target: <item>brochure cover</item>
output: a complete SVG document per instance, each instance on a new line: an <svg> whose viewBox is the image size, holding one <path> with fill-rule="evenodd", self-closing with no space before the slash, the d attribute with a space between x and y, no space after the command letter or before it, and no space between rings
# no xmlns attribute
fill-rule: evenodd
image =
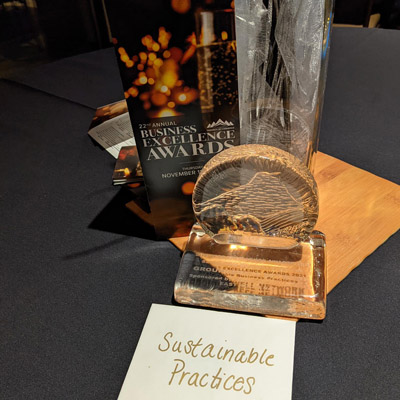
<svg viewBox="0 0 400 400"><path fill-rule="evenodd" d="M106 3L124 89L150 204L151 212L157 233L163 237L187 235L193 223L191 197L195 181L204 164L213 156L223 150L239 144L238 98L236 52L235 19L232 1L222 0L156 0L149 2L138 0L113 0Z"/></svg>
<svg viewBox="0 0 400 400"><path fill-rule="evenodd" d="M140 165L139 158L136 146L126 146L121 148L118 157L113 174L112 180L114 185L118 185L143 182L143 177L142 170Z"/></svg>

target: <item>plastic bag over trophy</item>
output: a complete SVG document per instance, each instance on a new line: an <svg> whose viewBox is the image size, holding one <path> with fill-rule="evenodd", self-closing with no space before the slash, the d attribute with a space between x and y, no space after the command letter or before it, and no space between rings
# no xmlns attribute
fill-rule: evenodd
<svg viewBox="0 0 400 400"><path fill-rule="evenodd" d="M193 227L181 263L175 286L175 298L180 303L264 314L303 318L321 319L325 317L326 303L326 265L325 236L314 229L318 216L318 189L312 173L314 155L317 149L319 128L325 85L333 0L235 0L235 12L241 145L225 150L212 158L205 166L199 176L193 194L193 207L197 222ZM213 37L213 23L217 14L199 15L198 21L209 21L198 29L203 37ZM214 93L212 84L205 93L204 105L209 105L218 93Z"/></svg>

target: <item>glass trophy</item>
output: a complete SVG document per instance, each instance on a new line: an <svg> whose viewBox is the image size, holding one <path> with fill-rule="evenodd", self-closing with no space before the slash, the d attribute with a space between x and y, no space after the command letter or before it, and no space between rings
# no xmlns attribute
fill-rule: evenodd
<svg viewBox="0 0 400 400"><path fill-rule="evenodd" d="M223 151L212 158L202 169L193 192L193 208L197 223L193 226L181 262L174 289L175 299L184 304L296 318L324 319L326 310L326 243L324 234L314 229L318 216L318 189L312 173L314 156L317 149L319 124L326 78L326 68L332 16L332 2L327 0L305 0L296 2L244 0L236 2L236 27L241 135L241 145Z"/></svg>

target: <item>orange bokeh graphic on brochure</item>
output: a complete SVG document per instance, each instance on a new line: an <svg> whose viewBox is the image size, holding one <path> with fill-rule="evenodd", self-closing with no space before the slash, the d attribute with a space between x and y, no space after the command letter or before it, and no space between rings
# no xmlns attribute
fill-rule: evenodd
<svg viewBox="0 0 400 400"><path fill-rule="evenodd" d="M187 47L184 51L177 47L169 48L170 39L172 35L163 27L160 26L157 41L150 35L146 35L141 40L144 50L133 56L129 56L124 47L118 47L118 51L120 59L125 65L127 69L135 68L135 78L132 83L132 86L125 91L125 98L138 98L142 101L144 110L147 110L148 116L154 118L176 116L180 114L177 108L191 103L198 98L198 90L185 85L185 83L180 77L180 67L188 61L195 54L196 46L196 39L193 33L186 39ZM119 43L115 38L113 43Z"/></svg>

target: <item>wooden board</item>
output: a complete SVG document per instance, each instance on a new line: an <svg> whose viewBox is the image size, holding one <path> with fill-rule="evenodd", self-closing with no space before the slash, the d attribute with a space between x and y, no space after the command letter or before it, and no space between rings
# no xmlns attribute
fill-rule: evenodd
<svg viewBox="0 0 400 400"><path fill-rule="evenodd" d="M322 231L326 235L327 243L328 275L328 292L334 288L340 282L369 255L374 251L400 228L400 186L323 153L319 152L316 157L315 178L318 184L320 201L320 210L318 222L315 229ZM187 237L169 239L174 245L183 250L187 241Z"/></svg>

